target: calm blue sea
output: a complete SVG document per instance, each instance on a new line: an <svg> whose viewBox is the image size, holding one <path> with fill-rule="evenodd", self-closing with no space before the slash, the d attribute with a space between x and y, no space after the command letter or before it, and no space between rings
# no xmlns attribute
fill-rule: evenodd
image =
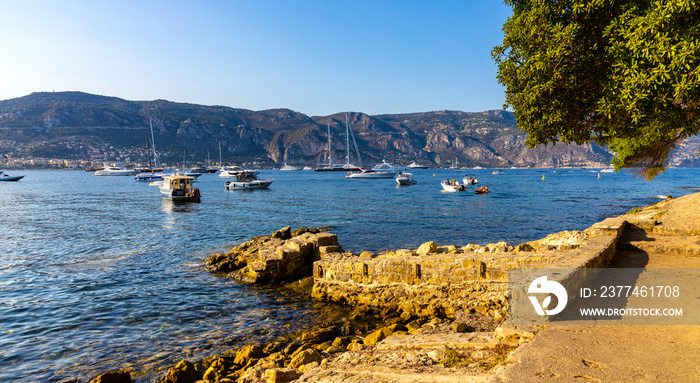
<svg viewBox="0 0 700 383"><path fill-rule="evenodd" d="M137 371L136 382L149 382L160 373L155 371L185 358L193 360L231 348L250 338L269 336L313 323L319 317L316 307L308 299L280 295L277 291L242 286L204 271L201 263L209 254L225 250L256 235L267 234L284 226L332 226L343 248L356 252L416 247L431 239L442 245L484 244L504 240L514 245L564 230L581 230L598 221L659 200L662 195L680 196L700 190L700 169L672 169L649 183L626 173L602 173L599 180L596 171L575 169L504 170L499 176L486 169L464 171L413 170L419 184L400 188L390 179L367 180L345 179L343 173L261 171L275 180L269 190L246 192L224 190L224 179L212 174L200 176L201 203L177 205L162 199L157 189L127 177L94 177L90 173L75 171L10 171L27 177L16 183L0 182L0 382L58 382L73 377L85 381L97 373L126 368ZM439 181L446 178L460 178L471 172L494 192L489 195L442 192Z"/></svg>

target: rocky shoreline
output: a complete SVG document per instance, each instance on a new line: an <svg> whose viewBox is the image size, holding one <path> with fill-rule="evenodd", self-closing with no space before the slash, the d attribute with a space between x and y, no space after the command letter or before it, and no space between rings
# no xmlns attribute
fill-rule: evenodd
<svg viewBox="0 0 700 383"><path fill-rule="evenodd" d="M499 381L498 372L517 362L512 357L514 350L535 338L541 327L511 326L505 323L508 306L504 272L513 267L608 267L615 253L618 240L627 226L659 233L675 201L670 199L627 215L606 220L583 231L557 233L542 239L515 246L501 243L487 245L441 246L429 241L417 249L404 249L375 254L365 252L359 255L343 251L335 235L324 230L303 228L293 231L287 227L266 236L257 237L223 254L214 254L207 259L205 269L245 283L261 284L289 282L288 287L302 290L320 300L348 305L353 309L348 315L336 321L323 323L315 328L295 332L263 344L250 344L196 361L183 360L168 369L158 382L164 383L343 382L416 382ZM96 377L93 382L131 382L130 374L125 371L115 371ZM694 236L693 230L683 235Z"/></svg>

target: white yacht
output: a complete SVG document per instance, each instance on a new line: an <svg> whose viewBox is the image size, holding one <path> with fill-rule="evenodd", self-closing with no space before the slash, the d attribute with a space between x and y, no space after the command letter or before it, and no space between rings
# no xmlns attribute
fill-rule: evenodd
<svg viewBox="0 0 700 383"><path fill-rule="evenodd" d="M366 169L362 169L358 172L352 172L346 176L346 178L369 179L394 178L394 172L379 172L372 170Z"/></svg>
<svg viewBox="0 0 700 383"><path fill-rule="evenodd" d="M245 173L252 173L254 176L260 173L256 170L246 169L240 166L233 165L231 166L225 166L220 169L219 177L236 177L240 174Z"/></svg>
<svg viewBox="0 0 700 383"><path fill-rule="evenodd" d="M282 171L301 171L303 167L299 167L285 164L284 166L279 169Z"/></svg>
<svg viewBox="0 0 700 383"><path fill-rule="evenodd" d="M393 176L396 172L397 171L393 164L389 163L388 163L384 160L383 159L382 163L376 165L371 169L376 172L390 173L392 175L391 179Z"/></svg>
<svg viewBox="0 0 700 383"><path fill-rule="evenodd" d="M411 164L407 166L408 168L413 169L426 169L429 168L425 165L419 164L415 162L412 162Z"/></svg>
<svg viewBox="0 0 700 383"><path fill-rule="evenodd" d="M133 176L139 173L138 171L131 169L126 169L121 167L111 166L105 166L104 168L93 173L94 176Z"/></svg>

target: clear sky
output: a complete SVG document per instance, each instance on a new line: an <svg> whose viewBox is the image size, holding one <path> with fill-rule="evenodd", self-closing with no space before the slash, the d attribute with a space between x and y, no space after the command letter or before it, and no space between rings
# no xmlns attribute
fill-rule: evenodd
<svg viewBox="0 0 700 383"><path fill-rule="evenodd" d="M0 4L0 100L19 97L38 91L80 91L132 100L166 99L171 101L252 109L287 108L310 115L327 115L344 111L353 111L371 114L423 112L446 109L474 112L501 108L504 101L503 87L495 80L496 68L489 52L502 41L502 25L513 12L499 1L463 0L446 1L376 0L231 0L227 1L83 0L3 0Z"/></svg>

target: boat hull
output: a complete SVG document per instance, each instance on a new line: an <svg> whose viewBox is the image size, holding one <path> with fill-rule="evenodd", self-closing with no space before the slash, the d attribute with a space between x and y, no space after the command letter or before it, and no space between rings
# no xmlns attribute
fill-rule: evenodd
<svg viewBox="0 0 700 383"><path fill-rule="evenodd" d="M398 185L400 185L404 186L417 184L417 182L415 179L411 178L397 178L396 181Z"/></svg>
<svg viewBox="0 0 700 383"><path fill-rule="evenodd" d="M0 177L0 181L11 182L15 182L25 177L24 175L20 176L6 176Z"/></svg>
<svg viewBox="0 0 700 383"><path fill-rule="evenodd" d="M234 178L244 173L252 173L254 176L259 174L259 171L255 170L247 170L233 171L229 171L223 170L219 175L219 177L226 178Z"/></svg>
<svg viewBox="0 0 700 383"><path fill-rule="evenodd" d="M93 174L95 176L134 176L138 174L139 173L137 171L125 170L122 171L98 171Z"/></svg>
<svg viewBox="0 0 700 383"><path fill-rule="evenodd" d="M394 178L395 173L391 172L362 172L360 173L353 173L346 176L346 178L357 179L381 179Z"/></svg>
<svg viewBox="0 0 700 383"><path fill-rule="evenodd" d="M253 180L255 181L244 182L240 182L236 181L226 182L225 187L229 190L247 190L266 189L272 184L273 180Z"/></svg>
<svg viewBox="0 0 700 383"><path fill-rule="evenodd" d="M167 199L175 201L192 202L199 202L201 198L198 189L193 189L192 193L189 193L182 189L160 189L162 196Z"/></svg>
<svg viewBox="0 0 700 383"><path fill-rule="evenodd" d="M135 176L134 180L137 181L145 182L162 181L167 175L168 174L160 173L140 173Z"/></svg>
<svg viewBox="0 0 700 383"><path fill-rule="evenodd" d="M443 181L441 184L444 191L449 192L454 192L467 191L467 187L466 185L462 185L458 183L455 185L450 184Z"/></svg>

